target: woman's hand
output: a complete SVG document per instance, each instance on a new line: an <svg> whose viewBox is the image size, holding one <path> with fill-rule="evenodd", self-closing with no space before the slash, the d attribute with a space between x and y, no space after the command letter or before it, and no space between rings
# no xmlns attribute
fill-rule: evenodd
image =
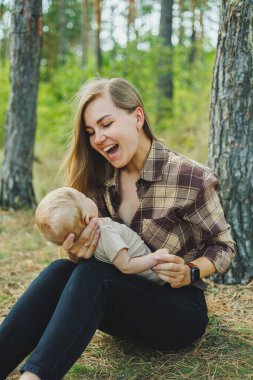
<svg viewBox="0 0 253 380"><path fill-rule="evenodd" d="M158 264L151 269L162 279L170 284L172 288L177 288L191 284L190 273L190 268L185 264L184 260L180 257L175 255L169 254L167 249L160 249L155 252L157 254L156 257Z"/></svg>
<svg viewBox="0 0 253 380"><path fill-rule="evenodd" d="M63 243L63 247L70 255L70 257L74 257L78 258L89 259L93 255L97 245L99 239L100 233L98 220L94 217L84 229L78 239L75 242L75 237L74 233L69 234Z"/></svg>

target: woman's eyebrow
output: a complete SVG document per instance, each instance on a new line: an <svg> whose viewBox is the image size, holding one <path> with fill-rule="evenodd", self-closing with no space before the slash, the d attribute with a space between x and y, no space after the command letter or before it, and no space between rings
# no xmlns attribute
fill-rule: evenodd
<svg viewBox="0 0 253 380"><path fill-rule="evenodd" d="M96 122L96 124L98 124L102 121L104 121L102 120L112 115L110 114L106 114L108 115L105 115L99 118ZM85 125L85 128L93 128L87 125Z"/></svg>

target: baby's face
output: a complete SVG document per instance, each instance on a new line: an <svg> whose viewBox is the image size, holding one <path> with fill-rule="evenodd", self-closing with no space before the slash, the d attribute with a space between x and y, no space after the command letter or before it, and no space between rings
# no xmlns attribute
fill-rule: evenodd
<svg viewBox="0 0 253 380"><path fill-rule="evenodd" d="M82 211L83 218L87 224L90 219L94 217L97 218L98 218L98 208L94 201L84 195L85 194L80 193L81 200L80 198Z"/></svg>

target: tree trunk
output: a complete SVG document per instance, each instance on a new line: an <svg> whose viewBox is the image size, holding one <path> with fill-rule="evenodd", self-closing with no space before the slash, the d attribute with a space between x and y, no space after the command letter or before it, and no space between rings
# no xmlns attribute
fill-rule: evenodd
<svg viewBox="0 0 253 380"><path fill-rule="evenodd" d="M0 20L2 35L2 37L0 41L0 59L3 66L5 66L6 60L7 50L8 32L9 28L8 27L4 21L4 16L8 9L2 1L0 5Z"/></svg>
<svg viewBox="0 0 253 380"><path fill-rule="evenodd" d="M195 19L195 0L191 0L190 3L191 12L192 16L192 21L191 40L191 44L189 56L188 60L190 65L194 64L196 57L196 38Z"/></svg>
<svg viewBox="0 0 253 380"><path fill-rule="evenodd" d="M204 39L205 39L204 22L204 7L200 6L199 8L200 12L199 20L200 26L200 32L199 39L201 43L202 49L203 47Z"/></svg>
<svg viewBox="0 0 253 380"><path fill-rule="evenodd" d="M82 66L84 66L87 64L88 60L88 50L89 32L89 18L88 9L89 11L88 4L88 0L83 0L82 3Z"/></svg>
<svg viewBox="0 0 253 380"><path fill-rule="evenodd" d="M253 31L253 5L252 0L236 1L221 0L221 16L211 98L211 126L209 144L209 165L214 168L220 179L220 195L227 220L231 225L232 235L237 244L237 255L232 264L232 270L223 278L217 275L216 280L226 283L247 283L253 276L253 234L252 230L253 222L253 99L252 53L253 49L252 39Z"/></svg>
<svg viewBox="0 0 253 380"><path fill-rule="evenodd" d="M36 109L39 71L39 66L42 32L42 0L15 0L13 7L11 27L11 47L10 51L11 71L11 89L7 117L5 134L4 155L1 177L1 181L0 204L5 208L17 208L32 207L35 205L35 199L32 182L32 168L36 123Z"/></svg>
<svg viewBox="0 0 253 380"><path fill-rule="evenodd" d="M173 62L172 39L172 32L173 10L173 0L161 0L161 11L159 32L159 36L164 47L162 54L159 58L158 65L158 93L159 91L158 100L157 112L158 116L157 121L162 118L168 113L172 113L172 103L171 101L173 97ZM164 99L164 101L160 100Z"/></svg>
<svg viewBox="0 0 253 380"><path fill-rule="evenodd" d="M6 62L7 51L8 39L7 32L4 28L2 31L3 35L2 40L1 38L0 49L1 53L0 54L1 58L1 62L4 67Z"/></svg>
<svg viewBox="0 0 253 380"><path fill-rule="evenodd" d="M133 31L134 39L136 39L136 37L135 23L136 17L136 5L135 0L128 0L128 7L127 26L127 42L130 42L131 31L132 33Z"/></svg>
<svg viewBox="0 0 253 380"><path fill-rule="evenodd" d="M99 70L102 66L102 55L100 41L101 23L101 9L102 3L101 5L101 0L95 0L95 6L96 24L96 59L97 69Z"/></svg>
<svg viewBox="0 0 253 380"><path fill-rule="evenodd" d="M178 3L179 9L179 23L178 36L179 42L178 42L180 46L183 46L184 42L184 37L185 33L184 28L184 0L179 0L179 5Z"/></svg>
<svg viewBox="0 0 253 380"><path fill-rule="evenodd" d="M115 13L116 7L113 3L110 8L110 25L109 29L110 39L113 45L111 52L111 59L114 61L116 57L116 43L114 35L115 23Z"/></svg>
<svg viewBox="0 0 253 380"><path fill-rule="evenodd" d="M60 0L59 2L60 22L60 62L63 66L66 62L67 46L66 29L66 25L65 6L65 0Z"/></svg>

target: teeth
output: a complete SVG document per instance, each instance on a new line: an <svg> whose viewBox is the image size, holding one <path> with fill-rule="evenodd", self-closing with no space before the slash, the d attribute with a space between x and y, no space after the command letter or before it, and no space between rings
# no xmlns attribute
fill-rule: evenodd
<svg viewBox="0 0 253 380"><path fill-rule="evenodd" d="M103 149L104 152L106 152L115 146L116 146L116 144L112 144L108 146Z"/></svg>

